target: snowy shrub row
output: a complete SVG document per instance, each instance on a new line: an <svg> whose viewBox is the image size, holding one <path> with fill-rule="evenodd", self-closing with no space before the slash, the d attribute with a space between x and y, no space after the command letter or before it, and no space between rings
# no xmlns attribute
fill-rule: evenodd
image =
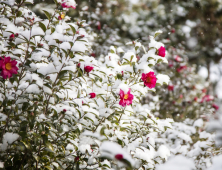
<svg viewBox="0 0 222 170"><path fill-rule="evenodd" d="M69 8L75 8L75 2L70 0L55 1L56 7L53 14L43 11L48 19L41 19L28 9L25 5L33 2L29 0L18 0L16 1L3 1L0 6L1 16L0 20L1 30L0 86L1 90L0 97L1 111L0 116L1 147L0 159L4 164L5 169L93 169L112 168L117 169L123 167L128 169L139 168L145 165L151 168L155 166L155 159L167 159L168 154L162 156L161 151L154 149L148 139L148 134L152 132L163 132L167 127L171 127L172 119L162 120L155 117L148 108L140 104L141 98L150 91L155 91L154 87L169 82L169 76L161 74L156 74L152 67L158 63L167 62L165 49L162 43L155 41L154 37L150 35L150 42L148 51L140 42L136 41L128 43L131 49L125 52L113 46L110 47L110 53L98 59L89 56L93 42L93 36L87 32L88 25L83 21L69 22L69 17L65 15ZM148 159L147 154L151 149L154 154ZM138 60L137 53L143 53L142 57ZM155 37L161 32L159 31L155 33Z"/></svg>

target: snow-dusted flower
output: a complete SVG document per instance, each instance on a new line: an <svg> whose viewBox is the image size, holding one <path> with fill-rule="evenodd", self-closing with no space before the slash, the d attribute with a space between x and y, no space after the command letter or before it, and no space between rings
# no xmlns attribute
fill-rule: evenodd
<svg viewBox="0 0 222 170"><path fill-rule="evenodd" d="M13 41L15 39L15 35L13 34L11 34L9 38L10 41Z"/></svg>
<svg viewBox="0 0 222 170"><path fill-rule="evenodd" d="M12 77L12 74L17 74L18 67L16 66L17 62L18 61L12 60L11 61L11 57L0 57L0 64L1 76L5 79Z"/></svg>
<svg viewBox="0 0 222 170"><path fill-rule="evenodd" d="M94 67L92 66L86 66L85 65L84 70L88 73L92 71Z"/></svg>
<svg viewBox="0 0 222 170"><path fill-rule="evenodd" d="M158 50L158 55L162 57L165 57L165 47L161 46Z"/></svg>
<svg viewBox="0 0 222 170"><path fill-rule="evenodd" d="M124 107L127 105L133 104L132 103L132 101L134 97L130 92L130 88L129 90L126 95L125 93L124 95L124 92L121 88L120 90L120 98L119 105L120 105Z"/></svg>
<svg viewBox="0 0 222 170"><path fill-rule="evenodd" d="M96 96L96 94L94 93L89 93L90 97L91 98L95 98Z"/></svg>
<svg viewBox="0 0 222 170"><path fill-rule="evenodd" d="M115 157L117 160L122 160L123 159L123 155L121 154L116 154Z"/></svg>
<svg viewBox="0 0 222 170"><path fill-rule="evenodd" d="M143 73L141 78L144 82L144 85L150 88L150 89L155 87L156 83L157 80L155 75L154 72L148 72L150 73L145 73L147 74Z"/></svg>
<svg viewBox="0 0 222 170"><path fill-rule="evenodd" d="M62 4L61 4L63 8L71 8L76 9L76 2L73 0L62 0Z"/></svg>

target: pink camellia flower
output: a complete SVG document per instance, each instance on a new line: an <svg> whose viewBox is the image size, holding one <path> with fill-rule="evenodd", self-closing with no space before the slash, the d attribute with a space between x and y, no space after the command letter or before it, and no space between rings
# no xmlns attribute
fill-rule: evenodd
<svg viewBox="0 0 222 170"><path fill-rule="evenodd" d="M17 74L18 67L16 66L17 62L18 61L12 60L11 61L11 57L0 57L0 64L1 76L5 79L12 77L12 74Z"/></svg>
<svg viewBox="0 0 222 170"><path fill-rule="evenodd" d="M158 55L162 57L165 57L165 47L161 46L158 50Z"/></svg>
<svg viewBox="0 0 222 170"><path fill-rule="evenodd" d="M92 66L86 66L85 65L84 70L88 73L92 71L94 67Z"/></svg>
<svg viewBox="0 0 222 170"><path fill-rule="evenodd" d="M130 88L129 90L126 95L125 93L124 95L124 92L121 88L120 90L120 98L119 105L120 105L124 107L127 105L133 104L132 103L132 101L134 97L130 92Z"/></svg>
<svg viewBox="0 0 222 170"><path fill-rule="evenodd" d="M173 85L168 85L168 89L169 91L173 91L174 87Z"/></svg>
<svg viewBox="0 0 222 170"><path fill-rule="evenodd" d="M61 4L63 8L71 8L76 9L76 2L73 0L62 0L62 4Z"/></svg>
<svg viewBox="0 0 222 170"><path fill-rule="evenodd" d="M115 157L117 160L122 160L123 159L123 155L121 154L116 154Z"/></svg>
<svg viewBox="0 0 222 170"><path fill-rule="evenodd" d="M212 104L212 107L216 110L220 109L219 108L219 106L215 104Z"/></svg>
<svg viewBox="0 0 222 170"><path fill-rule="evenodd" d="M157 80L155 75L154 72L148 72L150 73L145 73L147 74L143 73L141 78L144 82L144 85L150 88L150 89L155 87L156 83Z"/></svg>
<svg viewBox="0 0 222 170"><path fill-rule="evenodd" d="M90 97L91 98L95 98L96 96L96 94L94 93L89 93Z"/></svg>

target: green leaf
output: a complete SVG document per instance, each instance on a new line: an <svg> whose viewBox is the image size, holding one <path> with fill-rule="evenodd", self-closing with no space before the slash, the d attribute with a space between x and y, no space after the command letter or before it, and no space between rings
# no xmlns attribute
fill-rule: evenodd
<svg viewBox="0 0 222 170"><path fill-rule="evenodd" d="M104 134L105 127L103 126L100 131L100 135L104 135L105 133Z"/></svg>
<svg viewBox="0 0 222 170"><path fill-rule="evenodd" d="M157 63L160 63L164 61L162 59L158 59Z"/></svg>
<svg viewBox="0 0 222 170"><path fill-rule="evenodd" d="M41 29L45 32L46 30L46 26L41 22L39 22L39 25Z"/></svg>
<svg viewBox="0 0 222 170"><path fill-rule="evenodd" d="M20 17L22 15L22 11L18 11L17 13L17 17Z"/></svg>
<svg viewBox="0 0 222 170"><path fill-rule="evenodd" d="M59 79L63 78L68 71L66 70L62 70L60 73L59 71L58 78Z"/></svg>
<svg viewBox="0 0 222 170"><path fill-rule="evenodd" d="M45 10L43 10L43 11L49 20L51 19L51 14Z"/></svg>
<svg viewBox="0 0 222 170"><path fill-rule="evenodd" d="M155 38L162 33L158 32L154 35L154 39Z"/></svg>
<svg viewBox="0 0 222 170"><path fill-rule="evenodd" d="M51 150L52 151L54 151L52 144L48 142L45 143L47 144L45 144L47 148Z"/></svg>
<svg viewBox="0 0 222 170"><path fill-rule="evenodd" d="M26 142L22 141L21 141L27 149L30 149L30 147Z"/></svg>
<svg viewBox="0 0 222 170"><path fill-rule="evenodd" d="M136 52L139 48L139 46L136 46L135 49Z"/></svg>
<svg viewBox="0 0 222 170"><path fill-rule="evenodd" d="M49 170L54 170L49 166L45 166L45 168Z"/></svg>
<svg viewBox="0 0 222 170"><path fill-rule="evenodd" d="M76 35L76 29L71 25L69 25L74 35L75 33Z"/></svg>
<svg viewBox="0 0 222 170"><path fill-rule="evenodd" d="M36 155L33 155L33 156L37 162L39 161L40 157Z"/></svg>
<svg viewBox="0 0 222 170"><path fill-rule="evenodd" d="M131 62L134 56L133 54L130 59Z"/></svg>

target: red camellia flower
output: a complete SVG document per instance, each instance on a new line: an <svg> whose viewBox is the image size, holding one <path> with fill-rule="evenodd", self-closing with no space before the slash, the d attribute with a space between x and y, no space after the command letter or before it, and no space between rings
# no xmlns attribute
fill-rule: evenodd
<svg viewBox="0 0 222 170"><path fill-rule="evenodd" d="M168 85L168 89L169 91L173 91L174 87L173 85Z"/></svg>
<svg viewBox="0 0 222 170"><path fill-rule="evenodd" d="M13 34L11 34L9 38L10 42L11 41L15 39L15 35Z"/></svg>
<svg viewBox="0 0 222 170"><path fill-rule="evenodd" d="M146 74L144 73L142 74L142 78L140 78L144 81L144 85L150 88L150 89L155 87L156 83L157 80L155 75L154 72L151 72L147 73Z"/></svg>
<svg viewBox="0 0 222 170"><path fill-rule="evenodd" d="M216 110L220 109L219 108L219 106L215 104L212 104L212 107Z"/></svg>
<svg viewBox="0 0 222 170"><path fill-rule="evenodd" d="M165 57L165 49L162 45L158 50L158 55L162 57Z"/></svg>
<svg viewBox="0 0 222 170"><path fill-rule="evenodd" d="M62 0L63 3L61 4L63 8L71 8L76 9L76 4L74 0Z"/></svg>
<svg viewBox="0 0 222 170"><path fill-rule="evenodd" d="M121 154L116 154L115 157L117 160L122 160L123 159L123 155Z"/></svg>
<svg viewBox="0 0 222 170"><path fill-rule="evenodd" d="M124 107L127 105L133 104L132 103L132 101L134 97L130 92L130 88L129 90L126 95L125 93L124 95L124 92L121 88L120 90L120 98L119 105L120 105Z"/></svg>
<svg viewBox="0 0 222 170"><path fill-rule="evenodd" d="M10 57L3 57L5 58L0 57L0 64L1 76L5 79L12 77L12 74L17 74L18 67L16 66L17 62L18 61L12 60L12 62Z"/></svg>
<svg viewBox="0 0 222 170"><path fill-rule="evenodd" d="M92 66L86 66L85 65L84 70L88 73L92 71L94 67Z"/></svg>
<svg viewBox="0 0 222 170"><path fill-rule="evenodd" d="M91 53L92 58L93 57L96 57L96 54L95 53Z"/></svg>
<svg viewBox="0 0 222 170"><path fill-rule="evenodd" d="M90 97L91 98L95 98L96 96L96 94L94 93L89 93Z"/></svg>

